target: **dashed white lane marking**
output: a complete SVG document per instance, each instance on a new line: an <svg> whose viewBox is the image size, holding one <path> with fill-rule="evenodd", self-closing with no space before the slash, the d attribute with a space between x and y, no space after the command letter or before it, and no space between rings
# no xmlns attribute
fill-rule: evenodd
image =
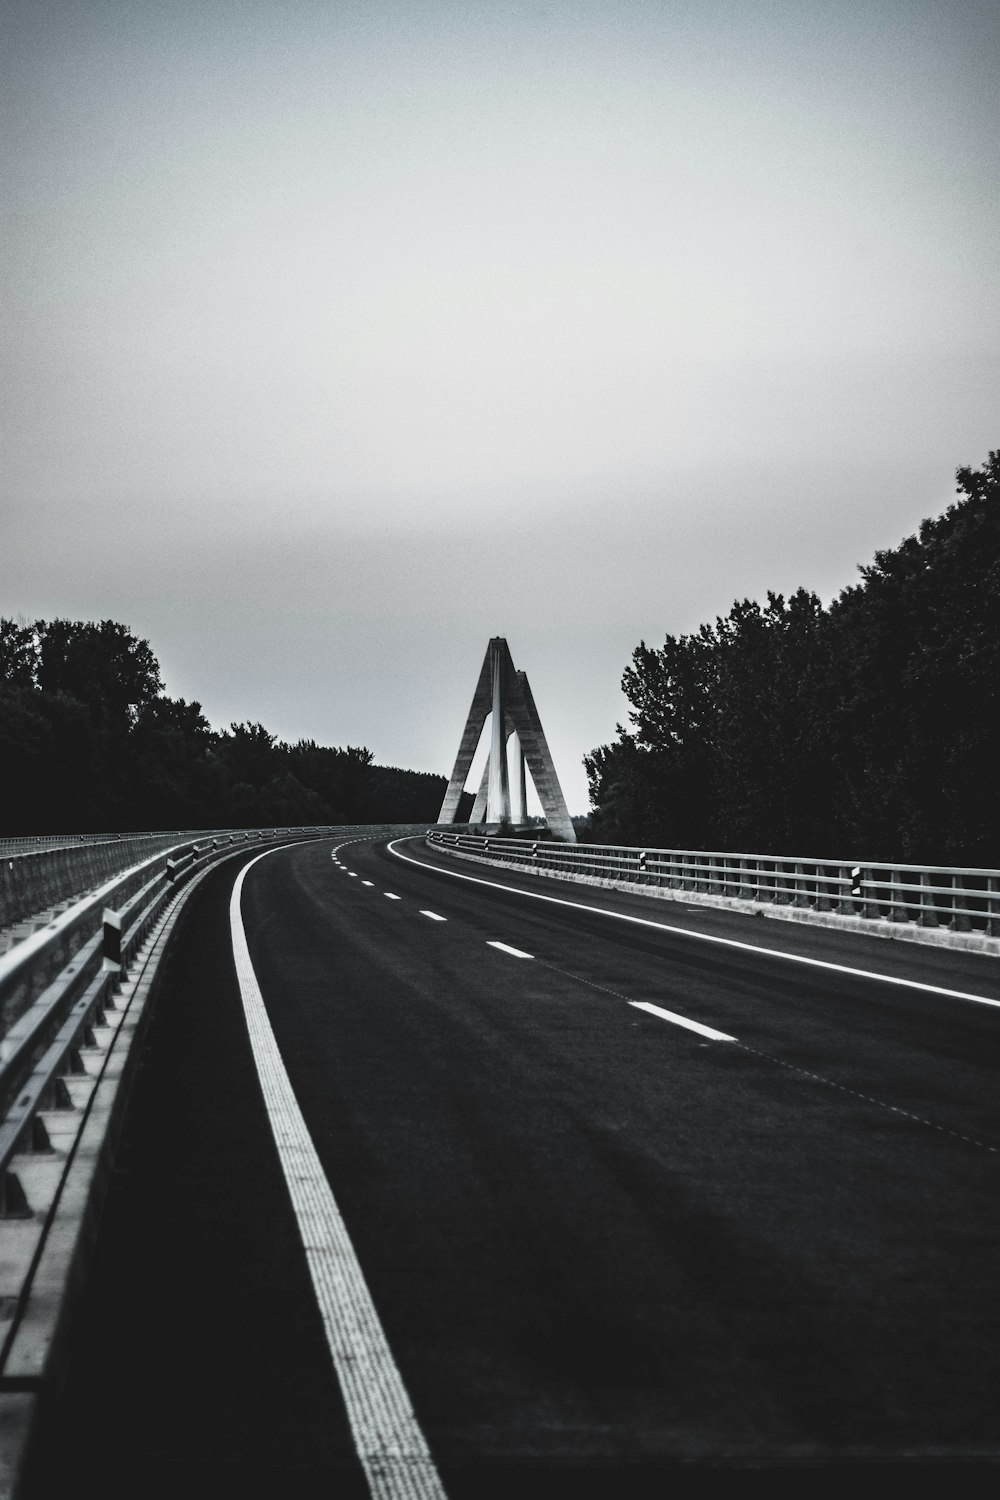
<svg viewBox="0 0 1000 1500"><path fill-rule="evenodd" d="M737 1041L734 1037L649 1002L628 1001L632 1007L642 1010L713 1040L728 1042Z"/></svg>
<svg viewBox="0 0 1000 1500"><path fill-rule="evenodd" d="M516 957L524 959L530 959L534 956L500 941L489 941L488 945L494 948Z"/></svg>
<svg viewBox="0 0 1000 1500"><path fill-rule="evenodd" d="M421 910L420 914L436 922L444 922L448 920L432 911L428 910Z"/></svg>
<svg viewBox="0 0 1000 1500"><path fill-rule="evenodd" d="M362 880L362 884L367 887L373 887L374 883L369 880Z"/></svg>
<svg viewBox="0 0 1000 1500"><path fill-rule="evenodd" d="M1000 1148L993 1144L973 1137L924 1117L901 1109L877 1097L859 1092L841 1083L733 1038L727 1038L741 1051L819 1084L860 1099L883 1110L896 1114L968 1144L981 1148L991 1153L1000 1155ZM659 1009L644 1002L633 1002L630 997L590 979L541 960L535 960L543 967L603 993L647 1009ZM660 1014L669 1015L673 1013L661 1010Z"/></svg>
<svg viewBox="0 0 1000 1500"><path fill-rule="evenodd" d="M348 871L350 878L358 878L357 873L353 871Z"/></svg>
<svg viewBox="0 0 1000 1500"><path fill-rule="evenodd" d="M385 898L396 901L401 899L401 897L394 893L390 892L384 892Z"/></svg>
<svg viewBox="0 0 1000 1500"><path fill-rule="evenodd" d="M782 950L684 928L627 913L614 911L473 876L421 861L400 852L394 840L386 846L396 857L429 871L543 902L553 904L699 941L852 976L949 998L960 999L1000 1009L1000 1000L905 978L840 964Z"/></svg>
<svg viewBox="0 0 1000 1500"><path fill-rule="evenodd" d="M249 1035L267 1111L292 1203L357 1452L375 1500L445 1500L445 1492L391 1352L343 1220L310 1137L276 1043L250 957L240 910L241 891L248 870L271 850L252 859L239 873L231 896L230 915L233 952Z"/></svg>

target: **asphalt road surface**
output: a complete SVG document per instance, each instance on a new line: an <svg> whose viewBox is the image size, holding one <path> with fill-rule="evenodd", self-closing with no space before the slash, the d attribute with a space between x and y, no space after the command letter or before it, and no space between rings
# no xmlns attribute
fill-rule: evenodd
<svg viewBox="0 0 1000 1500"><path fill-rule="evenodd" d="M242 1494L265 1486L278 1496L358 1496L380 1494L646 1496L734 1489L761 1471L801 1486L804 1469L989 1468L1000 1454L1000 1109L1000 965L996 960L525 877L452 859L420 843L334 845L330 840L269 853L247 868L237 909L250 960L237 979L230 897L243 861L220 867L192 900L171 947L135 1075L117 1166L75 1333L68 1376L41 1453L35 1492ZM266 1019L251 1043L253 980Z"/></svg>

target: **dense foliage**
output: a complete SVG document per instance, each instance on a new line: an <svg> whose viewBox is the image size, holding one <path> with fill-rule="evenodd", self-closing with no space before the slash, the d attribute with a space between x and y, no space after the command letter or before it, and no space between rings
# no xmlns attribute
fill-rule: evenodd
<svg viewBox="0 0 1000 1500"><path fill-rule="evenodd" d="M769 592L765 606L746 599L693 635L669 637L658 651L640 643L623 678L633 728L585 758L593 804L590 838L661 846L997 866L1000 859L1000 460L997 450L981 470L958 470L959 499L940 517L923 521L917 533L860 569L862 579L826 607L803 588L787 600Z"/></svg>
<svg viewBox="0 0 1000 1500"><path fill-rule="evenodd" d="M447 786L444 777L373 765L372 753L363 747L327 748L310 741L282 744L259 723L233 724L228 732L213 731L198 704L164 695L158 663L150 647L117 622L39 621L29 623L2 618L0 628L0 834L9 835L50 832L301 825L320 823L435 821Z"/></svg>

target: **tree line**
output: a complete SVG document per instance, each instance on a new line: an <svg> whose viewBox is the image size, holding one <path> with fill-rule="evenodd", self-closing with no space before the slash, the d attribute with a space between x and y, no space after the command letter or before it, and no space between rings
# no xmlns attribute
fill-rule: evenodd
<svg viewBox="0 0 1000 1500"><path fill-rule="evenodd" d="M325 747L310 739L287 745L258 722L233 723L227 732L212 729L199 703L165 695L159 665L150 646L117 621L20 620L0 618L0 834L303 825L366 822L435 822L446 790L446 777L373 764L373 753L363 746ZM459 814L467 817L473 800L469 795Z"/></svg>
<svg viewBox="0 0 1000 1500"><path fill-rule="evenodd" d="M1000 854L1000 449L979 470L958 469L956 502L893 549L882 551L828 607L803 587L789 598L768 592L766 605L746 599L693 634L667 637L658 650L640 642L622 679L632 725L585 758L593 809L588 837L595 840L671 847L997 867Z"/></svg>

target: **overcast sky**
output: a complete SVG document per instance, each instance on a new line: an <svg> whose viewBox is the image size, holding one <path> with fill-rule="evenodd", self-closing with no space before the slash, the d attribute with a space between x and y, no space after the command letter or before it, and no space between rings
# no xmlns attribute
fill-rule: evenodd
<svg viewBox="0 0 1000 1500"><path fill-rule="evenodd" d="M502 634L530 680L572 812L587 810L582 754L610 738L628 710L618 684L633 649L725 614L735 598L809 586L827 600L856 578L856 568L952 501L954 470L999 446L1000 0L504 1L1 0L0 15L2 506L0 613L121 620L154 646L170 695L198 699L214 725L257 719L282 738L368 745L378 762L448 774L489 636Z"/></svg>

